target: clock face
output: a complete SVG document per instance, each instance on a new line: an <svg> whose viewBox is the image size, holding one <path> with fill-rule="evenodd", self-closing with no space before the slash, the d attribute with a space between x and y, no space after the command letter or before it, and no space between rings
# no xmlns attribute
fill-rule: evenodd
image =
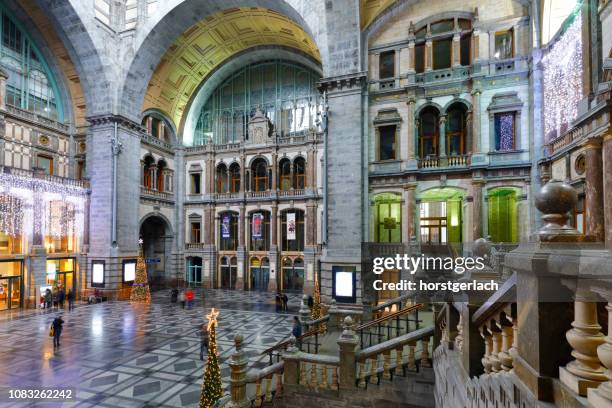
<svg viewBox="0 0 612 408"><path fill-rule="evenodd" d="M39 144L45 146L49 145L49 138L47 136L43 135L42 134L39 138Z"/></svg>

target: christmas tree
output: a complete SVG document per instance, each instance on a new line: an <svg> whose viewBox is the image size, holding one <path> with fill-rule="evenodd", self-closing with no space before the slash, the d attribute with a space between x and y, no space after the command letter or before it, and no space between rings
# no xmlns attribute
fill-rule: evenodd
<svg viewBox="0 0 612 408"><path fill-rule="evenodd" d="M209 342L208 355L201 395L199 402L199 408L211 408L223 395L220 370L217 356L216 333L217 317L219 313L213 308L210 314L207 315L208 321Z"/></svg>
<svg viewBox="0 0 612 408"><path fill-rule="evenodd" d="M139 254L137 261L135 279L132 287L130 299L131 301L140 302L150 303L151 296L149 287L145 261L144 262L143 249L143 240L140 238L139 243L140 247Z"/></svg>
<svg viewBox="0 0 612 408"><path fill-rule="evenodd" d="M311 318L312 320L316 320L320 318L321 316L321 299L320 290L318 282L318 280L315 273L315 283L313 297L313 306L311 312Z"/></svg>

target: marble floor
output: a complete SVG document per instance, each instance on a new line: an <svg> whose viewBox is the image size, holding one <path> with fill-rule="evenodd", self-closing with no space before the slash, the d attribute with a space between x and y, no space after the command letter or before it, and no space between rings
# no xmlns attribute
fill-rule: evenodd
<svg viewBox="0 0 612 408"><path fill-rule="evenodd" d="M260 368L267 365L268 358L262 351L290 335L293 314L298 312L300 300L298 295L290 295L289 314L275 313L274 294L221 290L196 291L196 299L192 309L182 309L179 305L170 304L168 292L155 293L151 305L140 305L127 302L116 302L79 306L74 311L62 313L65 323L59 349L55 350L48 334L50 324L57 313L27 315L0 323L0 393L7 394L7 388L32 387L74 387L77 397L70 402L36 403L10 403L5 396L0 396L0 407L195 407L199 398L203 375L203 363L199 359L199 328L206 320L205 316L213 306L220 310L217 334L223 384L228 389L230 372L228 362L233 350L233 337L240 332L244 337L245 351L250 359L249 367Z"/></svg>

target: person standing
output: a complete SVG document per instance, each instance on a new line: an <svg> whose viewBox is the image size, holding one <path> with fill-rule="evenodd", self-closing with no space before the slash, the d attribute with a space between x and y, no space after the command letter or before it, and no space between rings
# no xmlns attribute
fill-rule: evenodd
<svg viewBox="0 0 612 408"><path fill-rule="evenodd" d="M60 338L62 331L64 322L60 314L53 320L52 324L53 328L53 342L54 348L60 346Z"/></svg>
<svg viewBox="0 0 612 408"><path fill-rule="evenodd" d="M187 306L188 309L191 309L193 300L194 300L194 294L193 290L189 287L190 288L187 288L185 295Z"/></svg>
<svg viewBox="0 0 612 408"><path fill-rule="evenodd" d="M67 295L67 298L69 307L69 311L72 311L74 308L75 295L72 289L70 289Z"/></svg>
<svg viewBox="0 0 612 408"><path fill-rule="evenodd" d="M58 306L58 287L56 286L54 286L52 290L52 297L53 307L55 310Z"/></svg>
<svg viewBox="0 0 612 408"><path fill-rule="evenodd" d="M276 312L277 312L281 311L282 307L282 300L280 291L277 291L275 298Z"/></svg>
<svg viewBox="0 0 612 408"><path fill-rule="evenodd" d="M185 309L185 305L186 301L185 293L182 289L179 294L179 301L181 305L182 309Z"/></svg>
<svg viewBox="0 0 612 408"><path fill-rule="evenodd" d="M302 336L302 327L301 322L300 322L298 317L296 316L294 316L294 323L292 331L292 335L297 339Z"/></svg>
<svg viewBox="0 0 612 408"><path fill-rule="evenodd" d="M63 310L64 309L64 305L66 294L63 287L60 287L58 291L58 302L59 308Z"/></svg>
<svg viewBox="0 0 612 408"><path fill-rule="evenodd" d="M282 307L283 311L287 312L288 310L288 298L286 294L284 292L282 295Z"/></svg>
<svg viewBox="0 0 612 408"><path fill-rule="evenodd" d="M207 354L208 354L209 342L209 335L208 328L206 324L204 324L201 329L200 332L201 343L200 352L200 360L204 362L204 351L205 349Z"/></svg>

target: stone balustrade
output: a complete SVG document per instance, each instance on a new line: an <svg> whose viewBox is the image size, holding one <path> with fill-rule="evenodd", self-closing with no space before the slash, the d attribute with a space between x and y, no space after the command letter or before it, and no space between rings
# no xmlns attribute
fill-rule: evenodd
<svg viewBox="0 0 612 408"><path fill-rule="evenodd" d="M140 193L142 198L147 198L158 199L166 201L173 201L174 199L173 193L159 191L148 188L144 186L140 186Z"/></svg>
<svg viewBox="0 0 612 408"><path fill-rule="evenodd" d="M357 387L366 388L368 382L379 384L381 379L392 379L393 375L400 372L405 376L407 371L417 371L421 368L432 368L430 348L434 331L434 327L426 327L361 350L356 353L355 358L357 362Z"/></svg>

